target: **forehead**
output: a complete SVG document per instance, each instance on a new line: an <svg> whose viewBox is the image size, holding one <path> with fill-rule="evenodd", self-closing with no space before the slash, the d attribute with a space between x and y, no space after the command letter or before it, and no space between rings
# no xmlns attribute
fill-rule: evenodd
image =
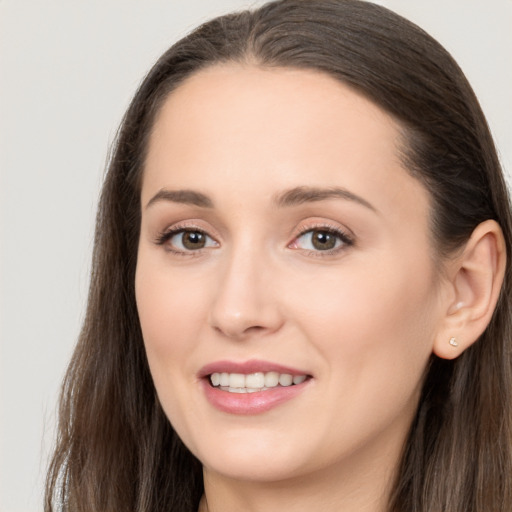
<svg viewBox="0 0 512 512"><path fill-rule="evenodd" d="M329 153L334 149L333 142L341 149L351 147L351 155L357 155L364 146L373 145L372 153L383 152L397 163L398 151L401 140L399 125L384 111L348 86L328 75L314 70L302 70L291 68L268 68L249 65L226 64L213 66L192 75L167 98L156 119L150 141L150 149L157 152L176 140L172 149L179 155L184 142L194 139L200 141L202 154L229 144L232 150L231 159L236 156L236 149L243 142L245 152L256 147L265 142L267 151L274 151L282 154L292 147L295 155L303 149L311 153ZM308 142L306 147L296 145L300 140Z"/></svg>
<svg viewBox="0 0 512 512"><path fill-rule="evenodd" d="M403 168L400 151L403 141L399 124L379 107L346 85L326 74L317 71L285 68L263 68L252 65L215 65L195 74L169 95L157 117L151 134L142 192L143 204L162 187L199 189L213 196L235 194L251 197L257 193L269 197L279 190L299 186L327 187L340 186L366 199L379 209L393 214L398 205L426 215L428 195L424 187Z"/></svg>

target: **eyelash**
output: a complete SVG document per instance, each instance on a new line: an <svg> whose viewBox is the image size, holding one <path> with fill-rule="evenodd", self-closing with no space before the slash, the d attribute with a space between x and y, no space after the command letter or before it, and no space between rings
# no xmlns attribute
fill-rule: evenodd
<svg viewBox="0 0 512 512"><path fill-rule="evenodd" d="M354 245L355 243L354 237L350 234L336 226L321 224L309 226L298 233L294 238L292 242L289 246L295 243L299 239L305 235L312 232L320 232L329 234L334 236L341 242L340 246L326 250L303 250L307 256L320 257L326 257L334 255Z"/></svg>
<svg viewBox="0 0 512 512"><path fill-rule="evenodd" d="M298 233L287 247L289 247L296 243L302 237L311 232L323 232L335 236L341 242L340 246L326 250L303 250L308 256L323 257L334 255L343 250L354 245L355 243L353 236L342 230L338 227L322 224L309 226ZM192 226L177 225L158 234L155 243L160 246L167 244L175 235L189 233L199 233L218 243L215 239L202 229ZM172 253L181 256L198 256L202 254L204 248L186 251L175 249L170 245L165 248Z"/></svg>
<svg viewBox="0 0 512 512"><path fill-rule="evenodd" d="M181 233L183 234L187 233L198 233L203 235L217 243L215 239L209 235L206 231L197 227L188 225L177 225L160 233L157 237L155 241L156 244L162 246L166 245L166 250L178 256L199 256L203 252L204 248L195 250L191 250L185 251L173 248L170 244L167 244L174 236Z"/></svg>

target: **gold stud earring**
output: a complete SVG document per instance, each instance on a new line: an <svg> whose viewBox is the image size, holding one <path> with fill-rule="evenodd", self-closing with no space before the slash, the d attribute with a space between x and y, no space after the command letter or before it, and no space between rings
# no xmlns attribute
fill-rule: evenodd
<svg viewBox="0 0 512 512"><path fill-rule="evenodd" d="M455 337L451 337L449 341L449 344L454 347L458 347L458 343Z"/></svg>

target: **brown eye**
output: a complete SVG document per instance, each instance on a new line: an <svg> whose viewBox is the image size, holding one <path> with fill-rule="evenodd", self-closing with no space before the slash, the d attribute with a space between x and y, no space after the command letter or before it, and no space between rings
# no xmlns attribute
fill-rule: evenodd
<svg viewBox="0 0 512 512"><path fill-rule="evenodd" d="M165 245L171 252L180 253L188 253L214 247L218 247L219 244L207 234L203 231L191 229L178 229L165 233L156 240L159 245Z"/></svg>
<svg viewBox="0 0 512 512"><path fill-rule="evenodd" d="M334 234L327 231L316 230L311 232L311 243L314 248L318 250L329 250L335 248L339 238L338 236Z"/></svg>
<svg viewBox="0 0 512 512"><path fill-rule="evenodd" d="M186 231L181 234L183 247L189 250L195 250L204 248L206 244L206 236L204 233L197 231Z"/></svg>
<svg viewBox="0 0 512 512"><path fill-rule="evenodd" d="M328 229L318 228L305 231L297 237L291 245L292 249L301 249L319 253L332 251L353 245L353 239L349 235L338 229L330 228Z"/></svg>

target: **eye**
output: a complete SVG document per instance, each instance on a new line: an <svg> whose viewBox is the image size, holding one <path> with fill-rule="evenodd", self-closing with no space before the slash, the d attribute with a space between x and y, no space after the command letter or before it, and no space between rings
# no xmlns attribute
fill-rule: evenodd
<svg viewBox="0 0 512 512"><path fill-rule="evenodd" d="M203 231L196 229L186 228L176 228L161 234L157 241L157 244L162 245L166 245L172 252L181 253L192 252L211 247L219 246L217 242Z"/></svg>
<svg viewBox="0 0 512 512"><path fill-rule="evenodd" d="M295 239L291 245L291 248L313 251L332 252L344 246L353 245L353 241L348 235L337 229L329 228L315 228L304 232Z"/></svg>

